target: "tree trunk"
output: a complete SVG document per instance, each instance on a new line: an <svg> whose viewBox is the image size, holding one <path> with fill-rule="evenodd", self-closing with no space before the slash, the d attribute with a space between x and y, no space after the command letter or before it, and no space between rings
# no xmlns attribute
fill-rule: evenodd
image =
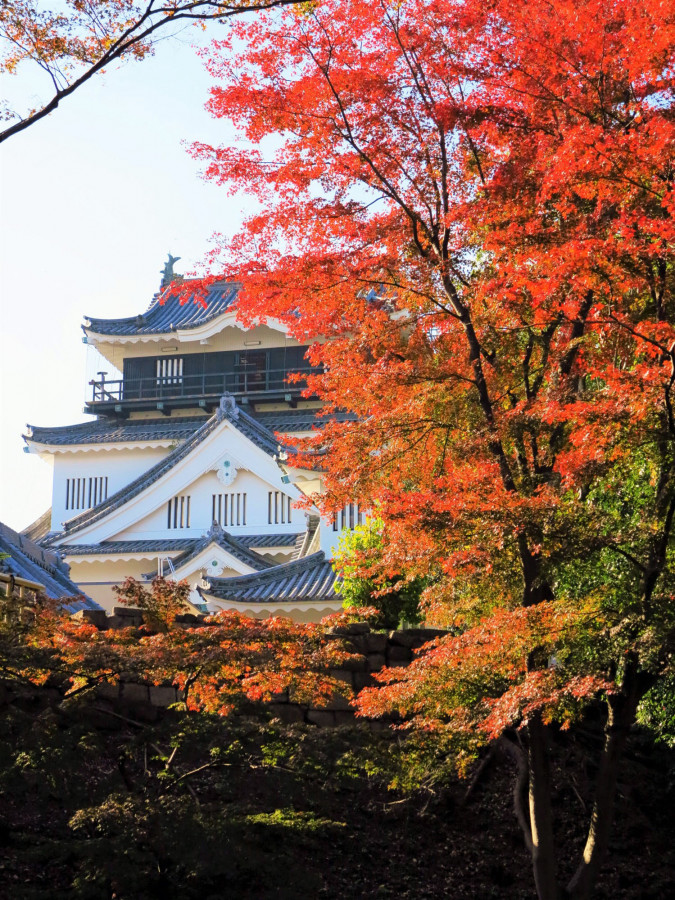
<svg viewBox="0 0 675 900"><path fill-rule="evenodd" d="M528 724L529 805L531 837L531 852L536 889L539 900L556 900L560 895L557 879L557 864L552 820L550 770L545 727L539 715L535 715Z"/></svg>
<svg viewBox="0 0 675 900"><path fill-rule="evenodd" d="M634 685L629 693L608 697L608 719L605 728L605 740L597 779L595 799L582 860L567 887L567 895L575 900L589 900L594 890L598 875L607 851L612 821L617 779L620 760L634 718L641 694Z"/></svg>

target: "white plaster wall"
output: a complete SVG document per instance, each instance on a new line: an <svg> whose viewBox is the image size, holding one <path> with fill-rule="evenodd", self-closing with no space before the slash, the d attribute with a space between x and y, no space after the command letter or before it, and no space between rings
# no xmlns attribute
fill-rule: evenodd
<svg viewBox="0 0 675 900"><path fill-rule="evenodd" d="M212 526L212 494L227 493L246 493L246 524L238 526L229 524L223 527L232 535L243 534L298 533L305 530L306 520L304 511L291 508L291 522L284 524L268 524L268 491L273 490L284 490L283 484L271 485L250 471L240 470L233 484L226 487L219 481L215 472L208 472L201 475L190 485L178 492L179 496L190 496L190 528L167 528L167 501L163 501L152 513L114 537L118 540L123 540L200 537Z"/></svg>
<svg viewBox="0 0 675 900"><path fill-rule="evenodd" d="M66 509L66 496L67 478L108 477L108 497L128 484L164 457L171 451L167 448L130 448L128 449L111 449L85 450L72 453L54 454L54 470L52 494L52 530L60 530L63 522L79 514L83 509L76 510Z"/></svg>
<svg viewBox="0 0 675 900"><path fill-rule="evenodd" d="M113 585L121 585L127 577L131 576L140 581L145 574L157 572L157 560L142 559L144 560L85 562L72 562L70 575L72 580L89 596L104 607L110 613L114 606L122 605L117 595L113 590ZM192 590L201 582L202 574L200 566L189 574L180 576L187 579ZM220 577L231 577L239 575L238 571L225 567Z"/></svg>
<svg viewBox="0 0 675 900"><path fill-rule="evenodd" d="M287 608L280 608L278 604L252 604L248 607L244 602L232 604L225 601L220 601L209 596L208 608L216 612L222 610L231 610L256 619L265 619L272 616L290 619L295 622L306 623L318 623L327 615L341 611L341 602L329 603L323 603L317 607L306 603L296 607L289 603Z"/></svg>
<svg viewBox="0 0 675 900"><path fill-rule="evenodd" d="M206 338L203 344L199 339L179 341L178 336L168 340L117 344L103 341L95 345L97 350L113 365L121 371L124 359L153 356L172 356L171 352L162 352L176 346L176 355L220 351L229 351L249 349L267 349L282 346L297 346L299 342L265 325L245 331L236 325L231 324L223 328L223 330ZM260 344L252 345L251 341L260 341ZM110 378L120 377L110 374Z"/></svg>
<svg viewBox="0 0 675 900"><path fill-rule="evenodd" d="M340 538L342 532L338 531L334 531L332 522L322 519L320 525L320 548L324 553L327 560L332 560L338 547Z"/></svg>
<svg viewBox="0 0 675 900"><path fill-rule="evenodd" d="M137 560L109 562L71 562L70 577L85 593L110 612L114 606L122 605L118 597L113 591L113 585L121 585L126 578L131 576L140 580L143 574L157 568L157 563L150 560Z"/></svg>

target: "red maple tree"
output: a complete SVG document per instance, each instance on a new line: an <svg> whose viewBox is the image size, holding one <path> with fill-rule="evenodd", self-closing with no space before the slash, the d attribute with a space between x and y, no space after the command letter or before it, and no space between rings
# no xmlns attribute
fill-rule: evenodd
<svg viewBox="0 0 675 900"><path fill-rule="evenodd" d="M329 425L301 448L307 465L316 449L327 449L324 510L355 499L385 522L382 574L434 575L426 599L429 617L453 627L456 635L439 641L405 671L392 671L360 700L366 714L401 709L414 727L451 733L465 755L502 734L527 776L528 788L515 797L541 899L560 893L550 801L547 731L552 722L566 724L584 704L601 695L608 711L605 743L584 854L565 892L574 897L590 896L607 847L618 760L641 699L667 670L673 641L672 525L675 514L675 302L673 295L675 128L673 113L675 15L662 0L553 0L545 5L524 0L327 0L299 11L239 24L210 54L212 114L234 120L244 138L238 147L194 146L208 177L254 195L261 205L234 242L213 254L214 267L236 274L246 286L241 313L246 321L277 316L301 340L313 339L312 359L327 370L311 384L329 406L354 412L358 421Z"/></svg>
<svg viewBox="0 0 675 900"><path fill-rule="evenodd" d="M186 581L176 582L157 577L148 586L129 577L116 591L122 603L139 610L139 622L100 629L83 617L72 617L62 611L58 603L42 596L28 615L3 671L12 678L32 685L55 684L67 699L105 684L115 685L120 681L174 686L181 691L183 709L225 716L241 708L243 702L271 701L275 695L288 691L296 703L323 706L336 694L350 693L330 672L351 656L338 641L327 639L321 625L295 623L285 618L257 619L227 610L201 621L186 615L192 609L186 601L191 589Z"/></svg>

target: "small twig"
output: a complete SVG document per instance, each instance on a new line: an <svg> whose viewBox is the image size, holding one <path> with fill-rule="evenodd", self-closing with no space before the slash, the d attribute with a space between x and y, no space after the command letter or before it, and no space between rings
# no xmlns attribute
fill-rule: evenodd
<svg viewBox="0 0 675 900"><path fill-rule="evenodd" d="M91 706L92 709L106 714L126 722L140 728L146 728L148 723L143 723L132 719L104 708L96 706Z"/></svg>
<svg viewBox="0 0 675 900"><path fill-rule="evenodd" d="M200 804L199 800L195 791L189 783L186 783L187 790L188 790L192 797L195 803L199 808Z"/></svg>
<svg viewBox="0 0 675 900"><path fill-rule="evenodd" d="M574 776L570 776L570 783L574 792L580 803L585 814L587 812L587 808L586 804L577 788L575 783Z"/></svg>
<svg viewBox="0 0 675 900"><path fill-rule="evenodd" d="M176 745L167 760L165 766L165 770L169 770L171 766L178 749L178 745Z"/></svg>

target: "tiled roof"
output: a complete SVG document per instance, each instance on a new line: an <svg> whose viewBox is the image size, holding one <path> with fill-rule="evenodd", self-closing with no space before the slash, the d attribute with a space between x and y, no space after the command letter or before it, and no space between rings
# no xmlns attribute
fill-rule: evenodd
<svg viewBox="0 0 675 900"><path fill-rule="evenodd" d="M68 567L56 552L44 549L24 535L18 533L0 522L0 553L9 554L9 558L0 560L0 572L41 584L44 588L46 595L54 599L72 598L72 602L62 604L63 608L72 614L82 609L100 609L99 605L89 598L70 580Z"/></svg>
<svg viewBox="0 0 675 900"><path fill-rule="evenodd" d="M240 285L233 283L218 283L211 286L205 299L206 307L188 297L187 302L181 303L178 296L169 296L163 304L161 299L166 293L155 298L145 313L127 318L107 319L84 317L89 321L82 329L98 334L126 336L149 334L165 334L173 331L196 328L217 317L230 308L238 293Z"/></svg>
<svg viewBox="0 0 675 900"><path fill-rule="evenodd" d="M239 407L237 407L237 413L234 418L233 423L235 427L245 435L262 450L273 456L280 452L279 442L274 436L273 432Z"/></svg>
<svg viewBox="0 0 675 900"><path fill-rule="evenodd" d="M207 421L207 416L165 417L131 420L121 420L103 418L75 425L50 427L28 426L29 432L23 437L27 441L46 445L61 446L85 444L117 443L185 440ZM299 432L312 430L330 420L351 421L354 417L347 413L339 413L328 416L316 416L317 410L289 409L289 410L269 412L265 411L247 413L248 417L271 433Z"/></svg>
<svg viewBox="0 0 675 900"><path fill-rule="evenodd" d="M298 535L295 533L287 533L283 534L247 535L237 535L238 542L249 548L294 547Z"/></svg>
<svg viewBox="0 0 675 900"><path fill-rule="evenodd" d="M355 421L356 417L352 414L340 411L326 415L321 415L321 409L292 409L277 411L258 411L254 413L255 418L271 431L281 433L310 431L314 428L318 428L330 421Z"/></svg>
<svg viewBox="0 0 675 900"><path fill-rule="evenodd" d="M130 540L106 541L96 544L61 544L58 549L68 556L85 555L119 555L139 553L165 553L189 551L198 542L199 538L185 538L181 539Z"/></svg>
<svg viewBox="0 0 675 900"><path fill-rule="evenodd" d="M49 532L51 527L52 509L51 507L37 519L23 530L21 533L32 541L39 543Z"/></svg>
<svg viewBox="0 0 675 900"><path fill-rule="evenodd" d="M141 553L154 553L191 552L196 545L201 542L202 538L183 538L181 539L123 540L104 541L96 544L61 544L58 549L69 556L78 555L98 555L107 554L111 555ZM253 548L280 547L293 547L298 534L292 534L237 535L236 542L247 551Z"/></svg>
<svg viewBox="0 0 675 900"><path fill-rule="evenodd" d="M325 560L324 552L320 551L302 559L272 567L263 572L228 578L206 577L209 587L203 591L205 598L212 597L218 600L259 603L270 602L305 602L339 600L335 587L337 577L330 563Z"/></svg>
<svg viewBox="0 0 675 900"><path fill-rule="evenodd" d="M65 534L69 535L98 521L136 496L157 481L195 448L225 419L266 453L273 455L278 451L278 442L266 428L253 420L248 414L239 409L231 396L224 394L217 412L179 446L140 476L96 506L72 518L64 524Z"/></svg>
<svg viewBox="0 0 675 900"><path fill-rule="evenodd" d="M23 439L40 444L55 445L65 445L154 441L183 440L189 437L208 420L206 416L164 417L152 419L128 420L102 419L68 426L48 427L28 426L30 431Z"/></svg>

